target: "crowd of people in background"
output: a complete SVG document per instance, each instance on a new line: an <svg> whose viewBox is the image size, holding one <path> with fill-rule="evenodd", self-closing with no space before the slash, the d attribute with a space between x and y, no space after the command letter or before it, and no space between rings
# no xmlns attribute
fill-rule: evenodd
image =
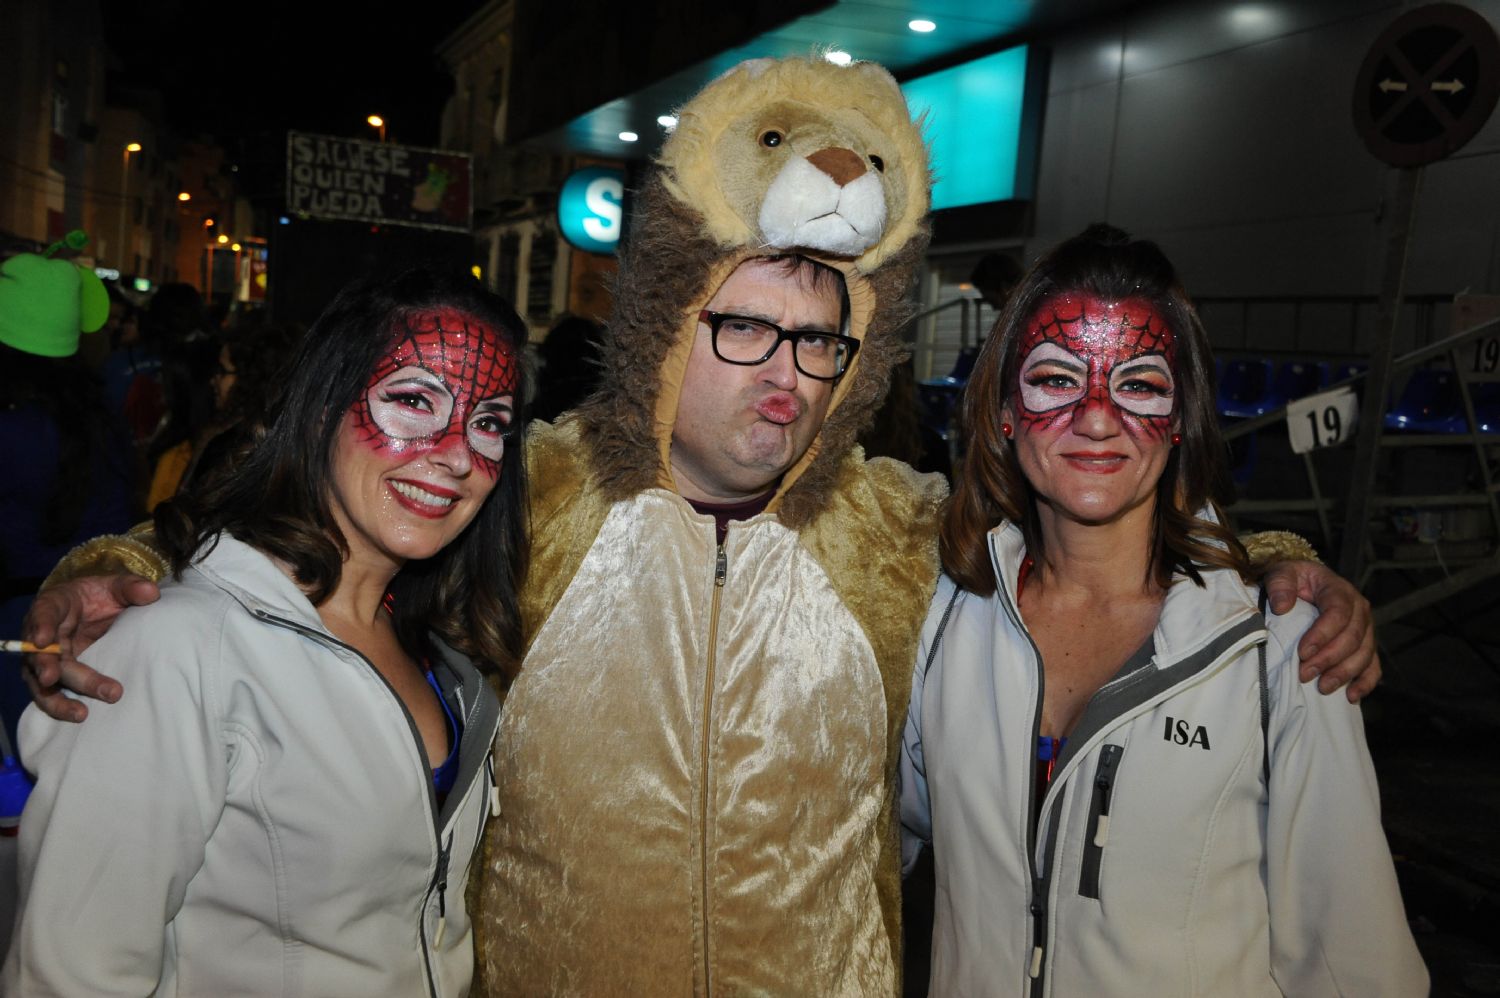
<svg viewBox="0 0 1500 998"><path fill-rule="evenodd" d="M194 286L177 283L162 285L142 303L109 286L108 317L101 329L80 339L77 351L68 356L47 356L24 344L0 343L0 380L6 391L0 413L0 458L10 470L0 486L0 631L17 634L32 597L51 568L68 549L88 537L124 532L177 490L186 479L224 463L244 440L245 428L261 423L280 371L302 334L297 326L267 322L260 313L246 312L226 318L223 308L209 308ZM29 697L16 668L0 669L0 705L10 737Z"/></svg>

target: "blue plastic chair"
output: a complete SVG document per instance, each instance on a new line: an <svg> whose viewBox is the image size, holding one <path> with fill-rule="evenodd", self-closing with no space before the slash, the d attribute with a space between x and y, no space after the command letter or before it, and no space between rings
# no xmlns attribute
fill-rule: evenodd
<svg viewBox="0 0 1500 998"><path fill-rule="evenodd" d="M1260 415L1277 407L1273 385L1272 364L1268 359L1252 360L1227 360L1219 381L1218 410L1220 415L1227 418L1249 418Z"/></svg>
<svg viewBox="0 0 1500 998"><path fill-rule="evenodd" d="M1349 362L1336 366L1330 378L1329 384L1337 384L1359 374L1365 373L1368 369L1368 364L1361 362Z"/></svg>
<svg viewBox="0 0 1500 998"><path fill-rule="evenodd" d="M1315 393L1329 384L1329 364L1322 362L1290 361L1282 363L1277 371L1274 392L1280 399L1280 404L1285 404Z"/></svg>
<svg viewBox="0 0 1500 998"><path fill-rule="evenodd" d="M1468 432L1455 375L1451 371L1429 368L1414 371L1397 401L1384 414L1384 427L1392 431L1438 434L1459 434Z"/></svg>
<svg viewBox="0 0 1500 998"><path fill-rule="evenodd" d="M1489 434L1500 434L1500 382L1470 383L1469 388L1475 409L1476 420L1478 424L1478 432Z"/></svg>

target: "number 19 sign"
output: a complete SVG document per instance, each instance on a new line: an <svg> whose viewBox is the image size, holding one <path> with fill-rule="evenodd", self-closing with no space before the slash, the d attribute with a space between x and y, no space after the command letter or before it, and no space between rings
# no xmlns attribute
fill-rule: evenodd
<svg viewBox="0 0 1500 998"><path fill-rule="evenodd" d="M1343 388L1308 396L1288 404L1286 418L1293 453L1303 454L1315 449L1333 446L1352 438L1356 427L1359 403L1351 388Z"/></svg>

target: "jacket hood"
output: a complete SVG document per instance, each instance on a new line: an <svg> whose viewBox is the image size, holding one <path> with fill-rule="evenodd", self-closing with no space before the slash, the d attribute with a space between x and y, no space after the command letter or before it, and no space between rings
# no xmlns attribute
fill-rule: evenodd
<svg viewBox="0 0 1500 998"><path fill-rule="evenodd" d="M602 350L602 391L583 409L584 441L607 498L617 500L655 486L675 490L670 468L670 444L686 365L696 333L697 315L737 266L753 257L799 253L839 270L844 274L850 302L849 332L862 346L834 390L825 424L807 451L783 476L770 508L795 529L816 515L842 461L885 397L892 367L907 355L899 334L913 310L908 294L928 243L929 176L926 146L894 80L880 67L864 62L841 68L823 60L802 58L745 62L710 85L679 111L679 124L636 194L632 225L614 288L614 308Z"/></svg>

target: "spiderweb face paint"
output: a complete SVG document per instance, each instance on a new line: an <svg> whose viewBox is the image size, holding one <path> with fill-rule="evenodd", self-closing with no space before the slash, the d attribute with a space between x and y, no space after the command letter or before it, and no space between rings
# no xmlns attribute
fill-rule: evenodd
<svg viewBox="0 0 1500 998"><path fill-rule="evenodd" d="M1092 407L1108 407L1116 413L1129 435L1159 441L1169 436L1175 399L1175 340L1165 319L1152 303L1135 297L1112 303L1090 295L1063 293L1044 300L1033 313L1019 348L1022 359L1014 388L1019 420L1028 431L1063 431Z"/></svg>
<svg viewBox="0 0 1500 998"><path fill-rule="evenodd" d="M352 424L360 441L376 453L410 459L462 442L472 454L475 467L492 480L497 479L513 415L518 360L498 334L478 320L451 309L409 315L399 327L390 351L379 361L363 395L351 409Z"/></svg>

